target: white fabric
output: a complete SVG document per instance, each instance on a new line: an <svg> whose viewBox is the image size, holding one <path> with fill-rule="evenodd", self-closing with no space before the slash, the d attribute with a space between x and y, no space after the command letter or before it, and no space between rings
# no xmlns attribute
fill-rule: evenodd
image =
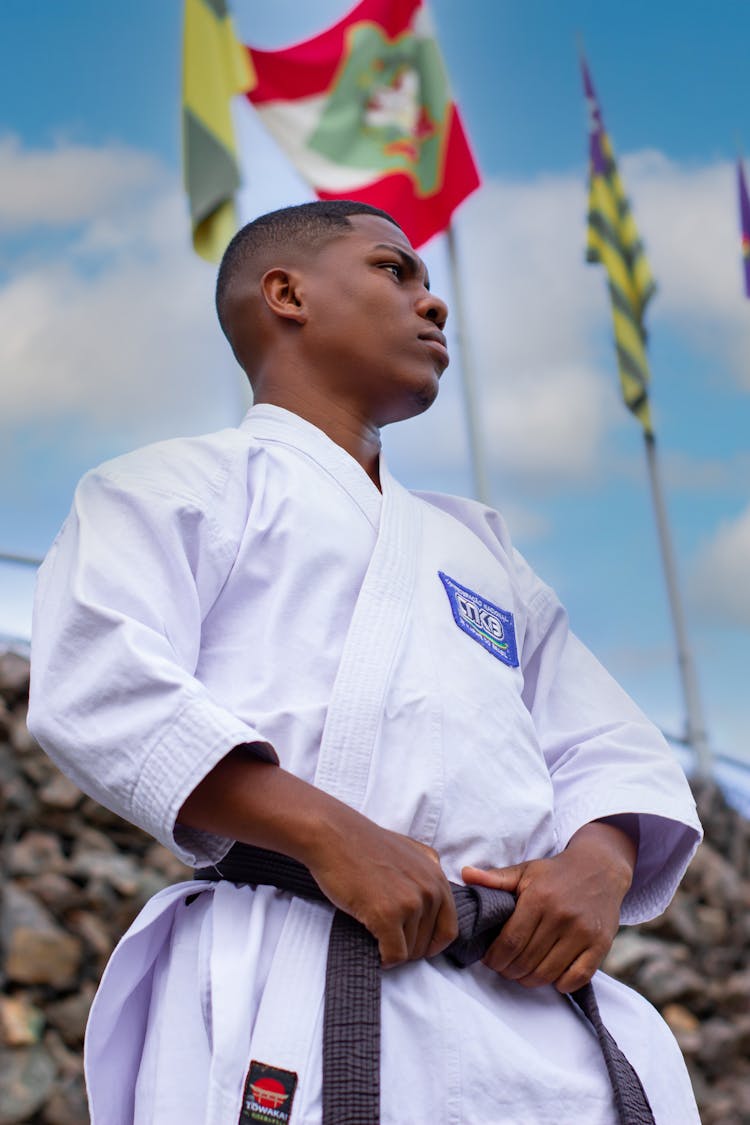
<svg viewBox="0 0 750 1125"><path fill-rule="evenodd" d="M638 813L642 841L634 882L623 908L626 922L651 917L665 907L699 839L699 826L685 780L660 735L569 630L561 604L512 547L500 516L471 501L408 493L382 468L383 498L359 466L316 428L277 407L252 408L241 427L207 437L163 443L109 463L82 480L72 512L41 572L34 626L30 726L40 742L81 787L197 865L218 861L232 841L174 827L178 809L198 782L233 745L257 740L273 748L284 767L339 796L377 822L435 846L449 878L459 881L462 864L503 865L560 851L578 827L597 817ZM292 1123L313 1125L320 1117L320 1020L329 909L274 892L194 883L171 888L151 901L114 953L93 1007L87 1039L87 1070L94 1125L236 1121L250 1058L299 1073ZM383 991L383 1122L585 1122L589 1125L614 1121L610 1090L594 1036L554 989L524 990L479 966L460 972L440 958L387 971ZM678 1049L662 1021L640 997L598 973L595 984L606 1023L641 1074L660 1123L699 1120ZM508 667L457 626L438 570L514 616L520 667Z"/></svg>

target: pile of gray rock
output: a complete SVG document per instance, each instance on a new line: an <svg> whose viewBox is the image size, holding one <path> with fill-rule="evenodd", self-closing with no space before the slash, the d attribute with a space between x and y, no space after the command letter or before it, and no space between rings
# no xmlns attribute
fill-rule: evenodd
<svg viewBox="0 0 750 1125"><path fill-rule="evenodd" d="M620 931L604 966L606 971L636 988L659 1009L674 1033L686 1058L704 1125L750 1125L750 822L727 804L719 789L711 783L694 784L694 790L706 836L668 910L655 921Z"/></svg>
<svg viewBox="0 0 750 1125"><path fill-rule="evenodd" d="M28 662L18 654L0 654L0 965L0 1125L31 1122L46 1125L86 1125L88 1120L82 1070L82 1049L85 1024L94 989L116 941L153 893L191 873L167 850L84 795L56 769L31 738L25 723L28 693Z"/></svg>
<svg viewBox="0 0 750 1125"><path fill-rule="evenodd" d="M27 731L28 664L24 657L8 651L0 656L0 987L0 1125L85 1125L88 1120L82 1072L82 1045L86 1017L98 978L118 938L153 892L191 874L168 851L84 795L42 753ZM750 1125L750 823L727 805L716 786L698 785L697 797L707 836L669 910L659 920L619 933L605 968L646 995L661 1011L677 1037L690 1069L705 1125Z"/></svg>

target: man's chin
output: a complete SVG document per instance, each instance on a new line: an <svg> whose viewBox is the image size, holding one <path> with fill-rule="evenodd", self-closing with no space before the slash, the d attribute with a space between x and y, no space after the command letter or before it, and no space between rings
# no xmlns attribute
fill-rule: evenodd
<svg viewBox="0 0 750 1125"><path fill-rule="evenodd" d="M425 411L431 407L437 398L439 391L439 384L436 378L434 382L427 385L415 394L415 400L418 408L417 412L420 413Z"/></svg>

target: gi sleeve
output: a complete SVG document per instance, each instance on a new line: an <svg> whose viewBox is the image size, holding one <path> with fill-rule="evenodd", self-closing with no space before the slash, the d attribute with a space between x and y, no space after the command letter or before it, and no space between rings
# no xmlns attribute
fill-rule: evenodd
<svg viewBox="0 0 750 1125"><path fill-rule="evenodd" d="M218 862L233 841L175 825L178 810L199 782L232 748L240 744L261 743L257 753L278 760L261 733L221 707L196 677L202 621L220 590L233 560L234 548L225 531L214 524L209 506L158 488L99 470L87 475L79 485L72 510L39 573L33 621L29 729L64 772L96 800L154 836L188 864L197 866Z"/></svg>
<svg viewBox="0 0 750 1125"><path fill-rule="evenodd" d="M633 924L658 915L666 908L701 838L701 829L684 773L661 734L569 628L566 613L551 590L535 579L536 594L531 602L523 648L524 701L533 718L554 787L556 826L563 849L577 830L593 820L620 814L637 814L640 838L637 862L632 886L621 908L622 922ZM517 564L531 574L527 564L517 556Z"/></svg>

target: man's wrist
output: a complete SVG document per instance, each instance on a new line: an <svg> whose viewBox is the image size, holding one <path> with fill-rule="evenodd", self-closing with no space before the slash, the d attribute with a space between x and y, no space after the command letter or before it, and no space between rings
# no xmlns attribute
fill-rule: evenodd
<svg viewBox="0 0 750 1125"><path fill-rule="evenodd" d="M569 842L566 849L584 852L589 856L595 856L597 864L607 869L612 877L621 884L622 898L631 887L638 853L637 843L628 832L617 824L610 823L608 817L585 824L575 833Z"/></svg>

